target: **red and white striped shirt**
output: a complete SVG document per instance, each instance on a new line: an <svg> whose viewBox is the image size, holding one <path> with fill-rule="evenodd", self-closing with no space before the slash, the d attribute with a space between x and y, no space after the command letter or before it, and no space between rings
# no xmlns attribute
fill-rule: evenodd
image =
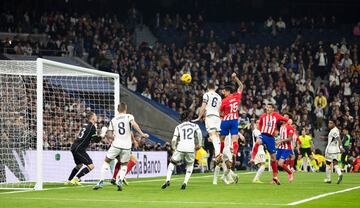
<svg viewBox="0 0 360 208"><path fill-rule="evenodd" d="M239 116L238 113L238 109L239 107L242 94L241 92L237 92L230 95L223 99L220 108L220 112L222 112L222 120L237 120Z"/></svg>
<svg viewBox="0 0 360 208"><path fill-rule="evenodd" d="M280 140L285 140L289 138L289 137L293 137L294 133L294 129L291 125L283 124L280 129ZM283 143L282 143L277 147L280 149L294 150L293 149L293 144L292 146L293 139L287 142Z"/></svg>
<svg viewBox="0 0 360 208"><path fill-rule="evenodd" d="M274 112L270 114L265 113L261 115L259 122L259 128L261 132L262 133L266 133L271 135L274 136L274 133L278 122L281 121L287 122L289 120L277 113Z"/></svg>

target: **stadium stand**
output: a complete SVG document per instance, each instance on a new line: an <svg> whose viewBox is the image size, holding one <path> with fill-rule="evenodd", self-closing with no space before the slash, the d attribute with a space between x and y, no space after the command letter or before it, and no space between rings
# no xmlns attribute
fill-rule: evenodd
<svg viewBox="0 0 360 208"><path fill-rule="evenodd" d="M320 135L324 135L327 119L333 118L341 129L348 129L351 136L351 146L348 154L355 157L360 153L359 96L360 90L359 79L360 65L358 61L359 55L358 23L348 24L339 23L335 16L329 17L301 17L281 18L269 17L262 22L253 21L236 23L210 23L201 15L183 15L156 14L151 28L159 40L153 46L146 43L135 46L133 27L114 16L108 15L98 17L85 14L54 12L45 12L32 22L24 13L22 24L14 25L14 14L2 13L1 31L8 32L44 33L48 36L42 40L32 40L31 36L24 40L16 39L3 39L0 46L1 51L8 54L27 55L78 56L99 70L114 72L121 74L121 84L157 105L167 108L170 115L176 115L186 109L193 109L198 112L202 96L209 80L216 80L217 89L223 88L229 82L231 73L236 72L241 75L241 79L245 86L240 114L242 133L246 135L247 141L243 145L243 152L248 151L250 141L248 125L262 113L264 103L271 102L275 104L279 112L292 114L299 131L305 127L315 136L316 144L320 148L324 148ZM182 73L191 73L193 78L191 85L182 85L179 78ZM69 141L61 138L49 143L50 148L58 148L56 142L65 141L63 146L68 147ZM157 145L151 148L146 145L142 149L158 149Z"/></svg>

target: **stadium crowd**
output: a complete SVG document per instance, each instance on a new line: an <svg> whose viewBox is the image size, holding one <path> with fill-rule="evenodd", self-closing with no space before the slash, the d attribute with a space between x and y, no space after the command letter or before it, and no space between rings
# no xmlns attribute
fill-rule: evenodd
<svg viewBox="0 0 360 208"><path fill-rule="evenodd" d="M326 128L326 120L332 117L345 136L350 135L351 141L348 145L348 155L356 159L360 152L359 96L360 92L359 77L360 71L358 41L342 39L336 42L320 39L315 42L304 41L300 35L288 46L251 45L239 40L239 36L246 34L254 34L258 32L255 22L243 23L224 39L217 36L213 30L207 31L203 29L206 23L202 15L193 16L189 14L185 16L177 15L173 16L165 15L163 19L159 13L155 16L154 27L164 30L174 29L186 33L185 45L181 46L174 43L165 44L160 41L151 46L144 42L138 47L134 45L133 31L129 25L118 20L116 16L92 17L88 15L72 14L64 14L56 11L42 14L39 20L33 20L25 13L19 24L14 25L14 16L8 13L2 13L1 31L18 32L43 33L48 35L47 41L41 42L30 40L6 40L2 42L1 48L13 48L15 54L39 54L41 49L60 51L60 55L87 56L87 62L101 70L115 72L121 74L121 83L130 89L173 110L181 113L185 109L194 109L196 114L209 81L215 81L218 90L222 89L230 80L231 73L235 72L240 75L245 86L240 111L240 127L247 140L242 145L246 146L250 144L250 123L255 121L264 111L264 104L269 103L276 104L278 112L291 114L299 132L306 128L311 135ZM268 17L263 24L264 30L274 35L304 28L320 30L324 28L335 29L339 24L334 16L328 19L324 17L318 18L309 17L285 19ZM46 135L50 149L69 148L70 140L52 139L52 135ZM167 145L139 143L133 148L147 150L161 150L168 149ZM180 76L185 73L191 73L193 81L190 85L183 85L180 81ZM49 112L63 109L59 106L52 106L50 101ZM84 117L80 116L74 124L77 128ZM352 31L354 36L358 36L359 24ZM79 106L85 107L80 101L74 101ZM322 82L315 88L315 82Z"/></svg>

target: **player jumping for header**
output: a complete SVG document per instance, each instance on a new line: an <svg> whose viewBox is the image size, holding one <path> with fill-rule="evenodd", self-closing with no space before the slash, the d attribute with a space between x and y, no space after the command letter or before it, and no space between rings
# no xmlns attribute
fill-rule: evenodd
<svg viewBox="0 0 360 208"><path fill-rule="evenodd" d="M231 94L232 90L232 86L226 86L223 92L225 97L222 102L220 109L220 114L222 115L222 119L220 129L221 129L220 133L221 139L221 148L223 150L225 137L230 134L232 139L233 147L233 155L236 157L239 148L238 141L239 137L238 132L238 109L240 104L243 88L243 84L234 72L231 76L234 81L238 84L237 92ZM237 184L238 180L238 176L231 171L231 161L225 161L228 169L224 173L225 177L227 177L229 173L233 179Z"/></svg>

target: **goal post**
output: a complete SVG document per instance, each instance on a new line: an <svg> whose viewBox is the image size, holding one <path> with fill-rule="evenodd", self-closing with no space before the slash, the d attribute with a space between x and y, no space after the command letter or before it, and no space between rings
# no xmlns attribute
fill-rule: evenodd
<svg viewBox="0 0 360 208"><path fill-rule="evenodd" d="M44 150L68 151L85 119L86 112L91 110L97 114L100 125L105 125L115 115L117 106L120 101L120 90L119 75L117 74L90 69L39 58L35 61L0 60L0 166L0 189L32 189L39 190L43 189L43 182L53 182L46 176L52 173L57 174L63 170L56 166L56 161L52 164L43 164ZM91 149L96 150L104 150L108 144L104 141L99 144L92 144Z"/></svg>

